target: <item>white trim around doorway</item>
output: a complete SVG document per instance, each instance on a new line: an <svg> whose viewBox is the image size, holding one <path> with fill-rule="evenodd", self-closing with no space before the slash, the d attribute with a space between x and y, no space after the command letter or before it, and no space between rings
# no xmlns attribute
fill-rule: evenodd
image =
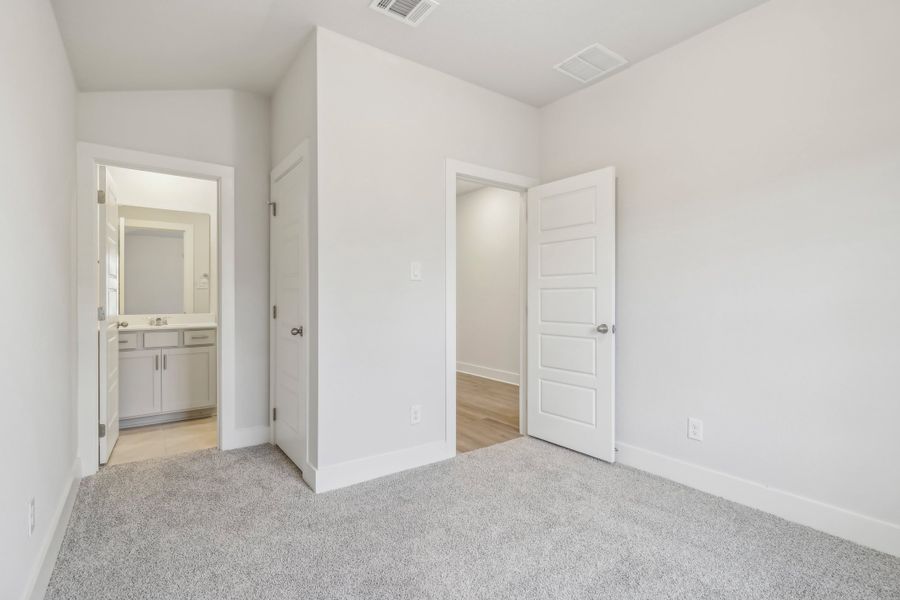
<svg viewBox="0 0 900 600"><path fill-rule="evenodd" d="M229 449L268 440L268 433L249 436L236 426L235 337L235 232L234 167L82 142L77 144L76 205L74 225L75 249L76 339L75 386L77 429L77 448L82 477L94 474L99 470L97 405L98 397L97 300L97 166L102 164L211 180L218 183L218 348L218 441L220 449Z"/></svg>
<svg viewBox="0 0 900 600"><path fill-rule="evenodd" d="M539 179L456 160L448 159L446 163L446 295L445 302L446 312L445 397L446 415L445 450L448 458L456 455L456 423L457 321L457 194L457 177L489 186L512 190L523 194L520 212L521 233L520 238L520 280L522 284L520 311L520 384L519 391L520 413L520 433L525 435L527 431L526 388L525 390L527 360L526 313L526 261L527 251L526 204L524 196L528 189L539 184Z"/></svg>

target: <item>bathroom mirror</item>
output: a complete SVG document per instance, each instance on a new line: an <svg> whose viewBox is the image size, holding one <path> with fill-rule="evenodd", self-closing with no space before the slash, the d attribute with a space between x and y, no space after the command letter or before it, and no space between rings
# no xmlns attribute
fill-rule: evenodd
<svg viewBox="0 0 900 600"><path fill-rule="evenodd" d="M211 309L212 297L210 215L200 213L131 206L119 206L120 264L120 315L168 315L215 312Z"/></svg>

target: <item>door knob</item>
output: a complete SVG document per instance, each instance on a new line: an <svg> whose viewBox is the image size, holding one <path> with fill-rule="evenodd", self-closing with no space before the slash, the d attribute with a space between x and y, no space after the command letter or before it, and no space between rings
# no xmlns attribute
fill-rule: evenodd
<svg viewBox="0 0 900 600"><path fill-rule="evenodd" d="M601 324L596 327L596 331L602 334L604 334L608 333L609 329L609 327L605 324Z"/></svg>
<svg viewBox="0 0 900 600"><path fill-rule="evenodd" d="M117 324L117 328L129 327L128 326L128 322L118 322Z"/></svg>
<svg viewBox="0 0 900 600"><path fill-rule="evenodd" d="M298 336L303 336L303 327L301 326L299 327L291 328L290 333L295 336L300 335Z"/></svg>

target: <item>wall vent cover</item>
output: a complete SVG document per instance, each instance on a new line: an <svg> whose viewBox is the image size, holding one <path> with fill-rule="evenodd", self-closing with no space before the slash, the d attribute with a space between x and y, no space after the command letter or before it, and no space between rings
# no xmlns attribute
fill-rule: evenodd
<svg viewBox="0 0 900 600"><path fill-rule="evenodd" d="M625 65L629 61L600 44L593 44L558 64L553 68L583 83L587 83L613 71Z"/></svg>
<svg viewBox="0 0 900 600"><path fill-rule="evenodd" d="M414 27L419 25L439 4L436 0L373 0L370 5L372 9L396 19Z"/></svg>

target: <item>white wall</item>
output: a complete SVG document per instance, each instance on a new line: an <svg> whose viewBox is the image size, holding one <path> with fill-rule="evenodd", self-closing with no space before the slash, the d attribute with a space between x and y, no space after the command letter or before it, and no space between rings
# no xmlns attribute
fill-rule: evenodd
<svg viewBox="0 0 900 600"><path fill-rule="evenodd" d="M53 517L60 509L72 483L76 450L74 404L72 385L74 348L73 245L71 231L74 203L75 87L52 10L46 0L12 0L4 2L0 30L0 171L3 217L0 221L0 260L4 277L0 308L5 316L0 365L4 416L0 438L0 470L4 479L0 489L0 598L21 599L30 587L53 532ZM27 502L35 497L36 530L30 538L27 529Z"/></svg>
<svg viewBox="0 0 900 600"><path fill-rule="evenodd" d="M114 180L119 194L119 204L140 207L208 214L214 223L216 218L218 202L217 182L208 180L126 168L110 167L108 169Z"/></svg>
<svg viewBox="0 0 900 600"><path fill-rule="evenodd" d="M520 283L520 211L522 207L522 195L518 192L490 187L486 187L457 197L457 367L460 371L496 379L518 385L520 362L520 309L522 298Z"/></svg>
<svg viewBox="0 0 900 600"><path fill-rule="evenodd" d="M441 445L452 451L454 440L445 440L445 226L445 160L451 158L530 176L538 172L538 111L531 107L320 28L318 35L318 116L319 456L320 472L348 461L407 450L411 461L424 455L420 450ZM423 263L423 281L409 281L410 261ZM422 405L422 423L410 426L410 405ZM411 464L378 456L381 465Z"/></svg>
<svg viewBox="0 0 900 600"><path fill-rule="evenodd" d="M315 29L303 43L297 56L281 80L272 97L271 106L271 155L273 168L305 139L314 139L317 132L317 38L318 33ZM315 149L315 144L310 145Z"/></svg>
<svg viewBox="0 0 900 600"><path fill-rule="evenodd" d="M900 35L900 4L892 0L773 0L593 87L552 104L542 111L542 172L546 181L613 164L618 172L618 292L617 437L621 447L645 449L900 525L900 340ZM685 435L688 415L705 420L705 442L691 442Z"/></svg>
<svg viewBox="0 0 900 600"><path fill-rule="evenodd" d="M236 420L240 428L268 426L268 236L269 102L264 96L229 90L197 90L191 91L118 92L82 93L78 95L77 132L78 140L232 166L235 170L236 308Z"/></svg>
<svg viewBox="0 0 900 600"><path fill-rule="evenodd" d="M310 196L308 232L309 248L309 321L306 325L309 348L309 387L307 401L307 459L312 466L318 463L318 253L317 230L318 211L317 138L318 123L317 118L317 38L318 32L314 30L303 43L297 56L274 92L271 103L271 168L275 167L305 140L309 140L309 166Z"/></svg>

